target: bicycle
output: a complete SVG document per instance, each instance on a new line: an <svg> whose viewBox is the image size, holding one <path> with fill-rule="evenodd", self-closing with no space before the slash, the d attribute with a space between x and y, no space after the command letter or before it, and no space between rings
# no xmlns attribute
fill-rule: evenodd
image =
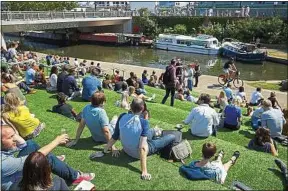
<svg viewBox="0 0 288 191"><path fill-rule="evenodd" d="M229 83L233 81L233 84L235 88L238 88L244 85L244 83L242 79L240 79L240 71L237 70L235 73L234 77L231 79L230 80L226 79L226 75L225 74L221 74L218 76L218 80L219 84L223 86L227 83Z"/></svg>

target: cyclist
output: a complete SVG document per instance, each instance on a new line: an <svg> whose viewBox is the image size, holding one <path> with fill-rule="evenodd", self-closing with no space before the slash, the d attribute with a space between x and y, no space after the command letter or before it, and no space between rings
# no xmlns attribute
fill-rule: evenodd
<svg viewBox="0 0 288 191"><path fill-rule="evenodd" d="M236 74L237 69L234 63L234 58L231 57L229 60L229 61L226 62L223 67L223 72L224 70L226 80L230 80L233 75L234 77L235 72Z"/></svg>

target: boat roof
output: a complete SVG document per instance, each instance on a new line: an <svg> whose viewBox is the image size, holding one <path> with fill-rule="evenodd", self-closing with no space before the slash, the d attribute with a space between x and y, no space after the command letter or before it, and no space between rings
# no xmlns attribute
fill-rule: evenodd
<svg viewBox="0 0 288 191"><path fill-rule="evenodd" d="M179 40L193 40L206 41L210 41L217 40L218 42L218 39L212 36L208 35L199 35L195 37L183 35L173 34L159 34L159 38L167 38Z"/></svg>

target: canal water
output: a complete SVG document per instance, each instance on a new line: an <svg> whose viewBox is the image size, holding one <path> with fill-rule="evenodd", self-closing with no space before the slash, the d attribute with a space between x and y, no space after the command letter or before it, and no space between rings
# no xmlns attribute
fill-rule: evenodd
<svg viewBox="0 0 288 191"><path fill-rule="evenodd" d="M146 47L124 46L106 46L82 44L63 47L58 47L60 46L35 42L25 39L20 41L23 45L23 49L28 50L32 50L40 52L56 54L60 56L67 56L81 58L79 59L95 60L107 62L112 62L124 64L136 65L159 68L165 68L171 59L176 57L181 59L186 65L197 60L201 67L202 73L206 75L212 75L217 76L223 72L222 69L223 64L228 60L226 59L214 56L186 53L169 51L152 49ZM286 65L269 62L264 62L264 65L256 64L236 62L237 69L241 71L241 78L247 80L280 80L287 79L288 71ZM5 40L14 40L19 37L7 37L6 35Z"/></svg>

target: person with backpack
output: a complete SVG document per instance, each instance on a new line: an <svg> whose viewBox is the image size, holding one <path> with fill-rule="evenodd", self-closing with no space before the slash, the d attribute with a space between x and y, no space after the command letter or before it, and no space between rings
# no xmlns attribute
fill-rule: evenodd
<svg viewBox="0 0 288 191"><path fill-rule="evenodd" d="M175 139L175 135L171 134L166 135L158 138L157 140L152 138L163 134L153 129L149 129L149 121L141 117L141 115L145 107L143 100L135 97L131 104L131 109L132 113L125 113L121 114L116 124L115 130L113 135L104 149L103 153L108 153L109 148L112 148L112 156L119 157L119 150L113 148L113 145L120 139L124 152L133 158L140 159L141 165L141 180L150 180L152 175L148 173L147 168L147 156L154 154L173 143Z"/></svg>
<svg viewBox="0 0 288 191"><path fill-rule="evenodd" d="M171 91L171 99L170 106L174 106L175 93L176 89L177 78L176 75L176 67L175 65L176 63L174 59L172 59L170 64L167 68L166 66L166 70L163 76L163 83L165 84L166 94L163 99L162 102L162 104L166 104L165 103L169 96L169 95Z"/></svg>

